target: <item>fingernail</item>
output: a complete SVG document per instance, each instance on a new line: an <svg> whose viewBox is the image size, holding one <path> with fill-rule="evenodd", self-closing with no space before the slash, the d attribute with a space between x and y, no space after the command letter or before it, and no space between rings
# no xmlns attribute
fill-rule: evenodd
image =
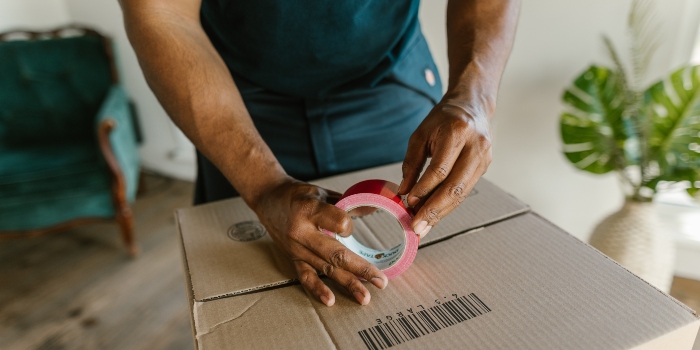
<svg viewBox="0 0 700 350"><path fill-rule="evenodd" d="M408 201L409 206L412 206L410 207L417 205L419 201L419 198L415 196L412 196L408 199L407 203Z"/></svg>
<svg viewBox="0 0 700 350"><path fill-rule="evenodd" d="M365 295L360 292L354 292L353 294L357 301L362 305L367 305L369 301L369 298Z"/></svg>
<svg viewBox="0 0 700 350"><path fill-rule="evenodd" d="M414 232L419 235L421 234L426 227L427 225L427 221L423 221L425 220L421 221L414 227Z"/></svg>
<svg viewBox="0 0 700 350"><path fill-rule="evenodd" d="M387 286L388 282L388 279L379 277L375 277L371 279L371 283L372 283L378 288L383 289Z"/></svg>
<svg viewBox="0 0 700 350"><path fill-rule="evenodd" d="M432 226L427 226L419 235L421 239L427 235L430 230L431 230Z"/></svg>

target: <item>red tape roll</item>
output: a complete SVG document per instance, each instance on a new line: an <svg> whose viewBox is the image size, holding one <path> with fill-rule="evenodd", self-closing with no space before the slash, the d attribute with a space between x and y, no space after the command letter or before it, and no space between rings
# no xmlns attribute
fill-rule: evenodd
<svg viewBox="0 0 700 350"><path fill-rule="evenodd" d="M402 243L392 248L385 250L379 250L367 247L358 242L352 235L346 238L331 232L324 230L324 233L334 237L352 251L380 268L390 280L404 272L411 264L415 258L419 243L419 236L412 230L412 222L413 216L411 210L406 208L397 192L399 185L383 180L366 180L353 185L345 192L336 205L339 208L347 212L360 207L373 207L385 210L395 217L404 231L404 239Z"/></svg>

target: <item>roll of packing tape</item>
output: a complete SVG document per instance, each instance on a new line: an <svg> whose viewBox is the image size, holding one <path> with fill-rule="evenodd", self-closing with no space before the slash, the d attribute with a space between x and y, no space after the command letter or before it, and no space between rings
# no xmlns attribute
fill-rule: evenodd
<svg viewBox="0 0 700 350"><path fill-rule="evenodd" d="M352 236L346 237L324 230L326 234L334 237L350 250L364 258L379 268L390 279L403 273L411 264L415 258L419 243L419 236L412 230L412 213L405 206L397 192L398 188L396 184L382 180L366 180L353 185L345 192L337 203L337 207L347 212L360 207L372 207L384 210L393 215L397 220L404 232L404 239L402 243L392 248L385 250L379 250L367 247L360 243Z"/></svg>

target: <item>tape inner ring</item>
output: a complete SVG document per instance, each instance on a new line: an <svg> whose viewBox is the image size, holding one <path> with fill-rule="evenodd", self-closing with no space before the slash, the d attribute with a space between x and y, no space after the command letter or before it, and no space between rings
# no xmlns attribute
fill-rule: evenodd
<svg viewBox="0 0 700 350"><path fill-rule="evenodd" d="M352 235L345 237L335 234L335 238L350 250L369 261L381 270L387 269L396 264L404 254L406 247L406 238L402 229L402 243L385 250L380 250L368 247L362 244ZM390 214L395 218L400 229L402 226L400 220L393 212L380 206L369 204L362 204L346 208L346 212L350 212L354 209L361 207L373 207L384 211Z"/></svg>

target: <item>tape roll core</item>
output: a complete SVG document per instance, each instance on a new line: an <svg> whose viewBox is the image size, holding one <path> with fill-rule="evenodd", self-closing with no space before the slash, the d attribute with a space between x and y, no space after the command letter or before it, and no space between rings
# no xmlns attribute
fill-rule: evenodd
<svg viewBox="0 0 700 350"><path fill-rule="evenodd" d="M351 186L343 195L335 206L347 212L360 207L373 207L387 211L398 221L404 233L404 240L398 245L389 249L383 250L374 249L363 245L352 236L346 237L324 230L326 234L334 237L350 250L377 266L390 279L399 275L409 267L416 257L420 237L412 230L412 213L405 206L396 192L398 188L396 184L382 180L366 180Z"/></svg>

